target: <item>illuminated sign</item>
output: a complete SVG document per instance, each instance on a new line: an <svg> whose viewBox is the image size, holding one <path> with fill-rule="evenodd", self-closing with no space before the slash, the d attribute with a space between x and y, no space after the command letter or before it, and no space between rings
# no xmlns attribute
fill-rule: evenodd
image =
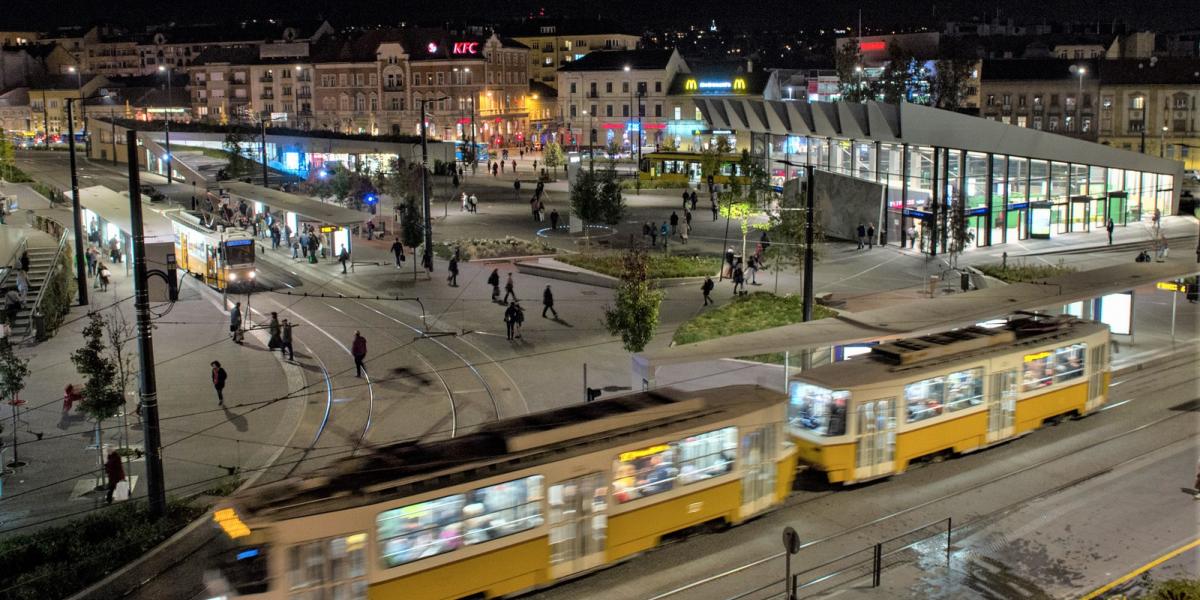
<svg viewBox="0 0 1200 600"><path fill-rule="evenodd" d="M639 450L621 453L619 456L620 461L627 462L640 458L657 454L667 451L670 447L666 445L657 445L651 447Z"/></svg>
<svg viewBox="0 0 1200 600"><path fill-rule="evenodd" d="M1044 351L1038 353L1025 355L1022 360L1026 363L1033 362L1041 360L1051 356L1052 353L1048 351Z"/></svg>
<svg viewBox="0 0 1200 600"><path fill-rule="evenodd" d="M859 47L861 51L865 52L882 51L886 49L886 41L869 41L867 42L860 42Z"/></svg>
<svg viewBox="0 0 1200 600"><path fill-rule="evenodd" d="M437 53L438 49L438 45L434 42L429 42L427 45L427 51L431 54Z"/></svg>
<svg viewBox="0 0 1200 600"><path fill-rule="evenodd" d="M747 88L744 78L739 77L731 80L699 80L692 78L685 80L684 87L685 91L695 92L700 91L718 92L722 91L745 92Z"/></svg>
<svg viewBox="0 0 1200 600"><path fill-rule="evenodd" d="M244 246L253 244L253 239L238 239L234 240L229 240L224 243L228 247L233 247Z"/></svg>
<svg viewBox="0 0 1200 600"><path fill-rule="evenodd" d="M319 229L321 233L331 233L337 231L338 228L333 226L321 226Z"/></svg>
<svg viewBox="0 0 1200 600"><path fill-rule="evenodd" d="M473 55L478 53L479 42L454 42L452 46L452 54L460 55L467 54Z"/></svg>
<svg viewBox="0 0 1200 600"><path fill-rule="evenodd" d="M232 540L250 535L251 531L242 521L235 510L231 508L225 508L215 512L213 516L214 521Z"/></svg>
<svg viewBox="0 0 1200 600"><path fill-rule="evenodd" d="M1186 284L1180 281L1170 281L1168 282L1160 282L1156 283L1156 289L1175 292L1186 292Z"/></svg>

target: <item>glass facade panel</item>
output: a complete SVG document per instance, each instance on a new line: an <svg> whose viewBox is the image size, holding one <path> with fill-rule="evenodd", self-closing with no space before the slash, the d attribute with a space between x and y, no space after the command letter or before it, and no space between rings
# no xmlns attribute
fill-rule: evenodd
<svg viewBox="0 0 1200 600"><path fill-rule="evenodd" d="M852 167L853 161L853 153L852 142L849 140L835 140L833 143L833 152L832 163L830 169L835 172L850 176L853 175Z"/></svg>
<svg viewBox="0 0 1200 600"><path fill-rule="evenodd" d="M1030 171L1029 184L1029 202L1044 202L1049 200L1050 178L1050 172L1049 165L1046 161L1036 160L1029 160Z"/></svg>
<svg viewBox="0 0 1200 600"><path fill-rule="evenodd" d="M796 381L790 384L789 393L788 416L789 425L795 428L806 430L822 435L841 435L845 433L847 405L851 394L846 390L831 390L818 386Z"/></svg>
<svg viewBox="0 0 1200 600"><path fill-rule="evenodd" d="M862 179L871 180L877 180L875 170L875 144L870 142L856 142L853 147L854 157L854 176Z"/></svg>
<svg viewBox="0 0 1200 600"><path fill-rule="evenodd" d="M1006 202L1011 185L1008 181L1008 157L1004 155L994 155L992 166L992 181L993 179L991 202L992 233L991 244L1006 243Z"/></svg>

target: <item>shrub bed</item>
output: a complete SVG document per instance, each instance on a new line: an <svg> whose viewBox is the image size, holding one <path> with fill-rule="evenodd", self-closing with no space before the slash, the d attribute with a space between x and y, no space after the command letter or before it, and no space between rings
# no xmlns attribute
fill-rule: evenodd
<svg viewBox="0 0 1200 600"><path fill-rule="evenodd" d="M647 272L650 279L678 278L683 277L698 277L717 274L720 268L721 258L713 256L697 256L652 254L648 256ZM556 260L574 266L614 277L620 277L622 266L622 253L595 253L593 254L578 254L558 256Z"/></svg>
<svg viewBox="0 0 1200 600"><path fill-rule="evenodd" d="M556 252L555 248L539 240L532 241L508 236L499 239L491 238L452 240L434 243L434 251L440 257L446 259L451 257L456 247L461 248L461 256L466 260L487 259L552 254Z"/></svg>
<svg viewBox="0 0 1200 600"><path fill-rule="evenodd" d="M802 322L803 318L803 301L800 295L777 296L768 292L755 292L748 295L736 297L729 303L701 314L682 324L675 332L672 340L677 344L686 344ZM785 361L782 352L745 357L750 360L781 364ZM813 309L813 320L832 317L837 314L834 310L816 304Z"/></svg>
<svg viewBox="0 0 1200 600"><path fill-rule="evenodd" d="M1041 264L1029 264L1023 261L1018 263L1011 263L1006 266L995 264L980 265L976 267L986 275L1011 283L1034 281L1076 271L1073 267L1067 266L1060 261L1057 265Z"/></svg>

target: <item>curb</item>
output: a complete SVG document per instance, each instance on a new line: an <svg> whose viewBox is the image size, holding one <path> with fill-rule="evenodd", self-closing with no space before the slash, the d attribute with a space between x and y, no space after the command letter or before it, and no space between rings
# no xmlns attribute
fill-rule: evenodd
<svg viewBox="0 0 1200 600"><path fill-rule="evenodd" d="M559 280L612 289L619 286L621 282L618 278L556 261L551 257L549 262L534 261L516 262L517 271L521 273ZM654 279L650 280L651 286L657 289L698 284L704 281L704 277L686 277Z"/></svg>

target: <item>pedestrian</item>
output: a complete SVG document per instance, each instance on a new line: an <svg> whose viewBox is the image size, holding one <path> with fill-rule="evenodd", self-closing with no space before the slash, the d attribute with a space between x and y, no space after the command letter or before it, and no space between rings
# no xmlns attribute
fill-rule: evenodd
<svg viewBox="0 0 1200 600"><path fill-rule="evenodd" d="M11 327L15 325L15 320L23 306L18 293L14 288L5 288L4 299L5 323Z"/></svg>
<svg viewBox="0 0 1200 600"><path fill-rule="evenodd" d="M735 261L734 251L732 247L728 247L725 253L722 268L721 278L732 278L732 272Z"/></svg>
<svg viewBox="0 0 1200 600"><path fill-rule="evenodd" d="M770 240L767 231L763 229L759 242L760 246L764 252L769 249L770 245Z"/></svg>
<svg viewBox="0 0 1200 600"><path fill-rule="evenodd" d="M739 294L739 288L743 294L745 291L745 284L744 271L740 263L734 266L732 279L734 286L733 293L735 296Z"/></svg>
<svg viewBox="0 0 1200 600"><path fill-rule="evenodd" d="M468 197L466 192L460 192L460 200L461 204L460 208L460 212L466 212L468 207Z"/></svg>
<svg viewBox="0 0 1200 600"><path fill-rule="evenodd" d="M502 302L508 302L510 297L515 301L517 300L514 289L514 284L511 273L508 273L505 285L505 294Z"/></svg>
<svg viewBox="0 0 1200 600"><path fill-rule="evenodd" d="M26 302L30 286L30 282L26 270L18 270L16 277L16 285L18 293L21 299L22 305Z"/></svg>
<svg viewBox="0 0 1200 600"><path fill-rule="evenodd" d="M866 233L867 237L867 244L868 250L873 249L874 242L875 236L875 227L873 223L869 223L867 227Z"/></svg>
<svg viewBox="0 0 1200 600"><path fill-rule="evenodd" d="M649 223L643 221L642 229L643 243L646 238L650 237L651 228Z"/></svg>
<svg viewBox="0 0 1200 600"><path fill-rule="evenodd" d="M362 377L364 372L366 371L364 361L367 354L367 344L365 339L360 332L356 330L354 336L351 348L351 353L353 357L356 371L356 377Z"/></svg>
<svg viewBox="0 0 1200 600"><path fill-rule="evenodd" d="M288 241L291 249L291 258L295 260L298 256L298 254L300 247L300 243L297 241Z"/></svg>
<svg viewBox="0 0 1200 600"><path fill-rule="evenodd" d="M674 236L677 232L679 221L679 217L676 211L672 211L671 215L669 218L670 230L670 234Z"/></svg>
<svg viewBox="0 0 1200 600"><path fill-rule="evenodd" d="M376 226L374 220L368 220L366 223L367 237L368 241L373 240L374 238L374 233Z"/></svg>
<svg viewBox="0 0 1200 600"><path fill-rule="evenodd" d="M711 299L710 295L715 286L715 285L710 276L706 276L701 288L704 302L703 307L713 303Z"/></svg>
<svg viewBox="0 0 1200 600"><path fill-rule="evenodd" d="M759 268L759 257L756 255L751 255L747 261L747 265L750 275L750 285L759 285L756 280L756 275Z"/></svg>
<svg viewBox="0 0 1200 600"><path fill-rule="evenodd" d="M693 189L690 193L690 210L695 211L697 206L698 198L697 191Z"/></svg>
<svg viewBox="0 0 1200 600"><path fill-rule="evenodd" d="M83 401L83 396L76 388L74 384L67 384L64 391L62 410L62 420L66 421L75 403Z"/></svg>
<svg viewBox="0 0 1200 600"><path fill-rule="evenodd" d="M1194 498L1200 501L1200 464L1198 464L1196 478L1193 486Z"/></svg>
<svg viewBox="0 0 1200 600"><path fill-rule="evenodd" d="M537 223L539 220L538 205L536 196L533 196L529 202L529 204L533 220Z"/></svg>
<svg viewBox="0 0 1200 600"><path fill-rule="evenodd" d="M112 237L109 241L109 248L110 262L116 263L120 261L121 257L120 246L119 242L116 237Z"/></svg>
<svg viewBox="0 0 1200 600"><path fill-rule="evenodd" d="M268 327L269 336L268 345L269 350L274 350L280 348L282 344L281 333L281 326L276 312L271 312Z"/></svg>
<svg viewBox="0 0 1200 600"><path fill-rule="evenodd" d="M126 479L121 458L117 451L113 450L108 455L104 467L105 473L107 478L106 495L106 504L112 504L115 490L118 484Z"/></svg>
<svg viewBox="0 0 1200 600"><path fill-rule="evenodd" d="M659 232L663 240L664 245L664 249L666 249L668 243L669 237L669 231L668 222L664 221L660 228Z"/></svg>
<svg viewBox="0 0 1200 600"><path fill-rule="evenodd" d="M242 324L242 314L239 302L238 301L230 312L230 325L231 339L236 343L241 344L242 342L241 328Z"/></svg>
<svg viewBox="0 0 1200 600"><path fill-rule="evenodd" d="M507 307L504 313L503 318L506 328L506 339L512 341L514 337L517 311L515 302L511 302Z"/></svg>
<svg viewBox="0 0 1200 600"><path fill-rule="evenodd" d="M861 221L856 228L857 242L858 244L856 248L860 250L864 248L865 244L866 232L866 227Z"/></svg>
<svg viewBox="0 0 1200 600"><path fill-rule="evenodd" d="M545 217L545 206L541 199L535 196L536 200L536 209L538 216L538 221L544 221Z"/></svg>
<svg viewBox="0 0 1200 600"><path fill-rule="evenodd" d="M284 351L287 351L289 361L294 360L293 337L293 326L286 318L282 320L281 335L281 356Z"/></svg>
<svg viewBox="0 0 1200 600"><path fill-rule="evenodd" d="M338 256L338 260L341 264L343 269L343 274L347 274L347 265L350 260L350 253L343 244Z"/></svg>
<svg viewBox="0 0 1200 600"><path fill-rule="evenodd" d="M512 160L512 171L515 175L516 174L517 170L517 162L514 158L514 160Z"/></svg>
<svg viewBox="0 0 1200 600"><path fill-rule="evenodd" d="M101 291L106 291L111 279L111 272L105 263L100 263L98 269L98 276L97 278L99 282Z"/></svg>
<svg viewBox="0 0 1200 600"><path fill-rule="evenodd" d="M506 158L499 161L499 169L501 173L504 173L507 160Z"/></svg>
<svg viewBox="0 0 1200 600"><path fill-rule="evenodd" d="M685 187L682 193L682 203L685 210L688 206L690 199L689 189Z"/></svg>
<svg viewBox="0 0 1200 600"><path fill-rule="evenodd" d="M719 209L717 203L712 199L711 204L712 221L714 222L718 220L719 213Z"/></svg>
<svg viewBox="0 0 1200 600"><path fill-rule="evenodd" d="M457 254L450 259L448 268L449 274L447 280L450 287L458 287L457 283L457 279L459 272L459 259Z"/></svg>
<svg viewBox="0 0 1200 600"><path fill-rule="evenodd" d="M96 273L96 266L98 255L94 246L89 245L85 253L85 257L87 266L87 272L89 277L94 277Z"/></svg>
<svg viewBox="0 0 1200 600"><path fill-rule="evenodd" d="M682 244L686 245L688 243L690 228L690 223L686 221L680 224L680 235L682 240Z"/></svg>
<svg viewBox="0 0 1200 600"><path fill-rule="evenodd" d="M544 306L542 316L546 319L546 312L549 311L553 314L553 318L557 321L559 317L554 307L554 298L549 284L545 288L543 295L543 304Z"/></svg>
<svg viewBox="0 0 1200 600"><path fill-rule="evenodd" d="M1105 229L1107 233L1108 239L1108 245L1112 246L1113 242L1113 235L1115 227L1114 221L1110 218L1106 220Z"/></svg>
<svg viewBox="0 0 1200 600"><path fill-rule="evenodd" d="M538 164L538 160L536 159L534 159L532 164L534 172L536 173L537 172Z"/></svg>
<svg viewBox="0 0 1200 600"><path fill-rule="evenodd" d="M498 165L496 163L492 163L491 168L492 173L493 177L497 177L500 169Z"/></svg>
<svg viewBox="0 0 1200 600"><path fill-rule="evenodd" d="M649 227L649 232L651 239L651 247L657 247L658 226L652 221Z"/></svg>
<svg viewBox="0 0 1200 600"><path fill-rule="evenodd" d="M474 213L478 212L477 208L478 206L478 199L476 195L472 193L469 197L469 212Z"/></svg>
<svg viewBox="0 0 1200 600"><path fill-rule="evenodd" d="M684 222L689 226L691 225L693 213L689 210L685 209L684 214Z"/></svg>
<svg viewBox="0 0 1200 600"><path fill-rule="evenodd" d="M522 336L521 331L524 320L524 310L518 302L514 301L513 304L516 310L515 314L514 327L515 338L520 339Z"/></svg>
<svg viewBox="0 0 1200 600"><path fill-rule="evenodd" d="M460 183L459 175L458 171L452 168L452 186L456 189L459 187Z"/></svg>
<svg viewBox="0 0 1200 600"><path fill-rule="evenodd" d="M487 282L492 288L491 300L496 303L499 299L499 286L500 280L498 272L498 269L494 269L492 273L488 276Z"/></svg>
<svg viewBox="0 0 1200 600"><path fill-rule="evenodd" d="M29 271L30 265L30 259L27 250L23 250L21 255L19 259L20 267L20 271Z"/></svg>
<svg viewBox="0 0 1200 600"><path fill-rule="evenodd" d="M394 256L396 267L401 268L403 262L405 261L403 243L398 239L393 242L390 248Z"/></svg>
<svg viewBox="0 0 1200 600"><path fill-rule="evenodd" d="M906 231L906 234L909 242L910 248L915 248L916 244L916 230L914 225L909 225Z"/></svg>
<svg viewBox="0 0 1200 600"><path fill-rule="evenodd" d="M551 224L551 232L557 231L559 218L559 215L556 209L552 209L552 210L549 216Z"/></svg>
<svg viewBox="0 0 1200 600"><path fill-rule="evenodd" d="M220 361L213 361L210 363L212 380L218 399L218 404L222 406L224 405L223 391L225 387L227 379L227 373L222 367Z"/></svg>
<svg viewBox="0 0 1200 600"><path fill-rule="evenodd" d="M514 193L514 200L519 200L520 191L521 185L519 179L515 178L513 183Z"/></svg>

